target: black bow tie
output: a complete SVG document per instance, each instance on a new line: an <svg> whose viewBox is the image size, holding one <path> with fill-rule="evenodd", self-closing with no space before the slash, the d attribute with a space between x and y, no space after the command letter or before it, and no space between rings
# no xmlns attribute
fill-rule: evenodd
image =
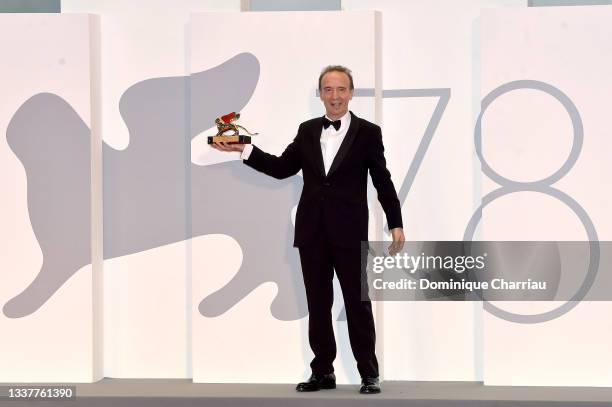
<svg viewBox="0 0 612 407"><path fill-rule="evenodd" d="M331 121L325 117L323 117L323 125L324 129L327 129L332 124L336 131L338 131L341 126L341 120Z"/></svg>

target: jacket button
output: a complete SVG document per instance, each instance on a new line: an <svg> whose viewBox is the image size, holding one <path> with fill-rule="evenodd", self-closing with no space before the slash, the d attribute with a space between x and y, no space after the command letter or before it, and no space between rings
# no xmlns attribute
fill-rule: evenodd
<svg viewBox="0 0 612 407"><path fill-rule="evenodd" d="M328 186L332 185L328 182L324 182L324 184L323 185L328 187Z"/></svg>

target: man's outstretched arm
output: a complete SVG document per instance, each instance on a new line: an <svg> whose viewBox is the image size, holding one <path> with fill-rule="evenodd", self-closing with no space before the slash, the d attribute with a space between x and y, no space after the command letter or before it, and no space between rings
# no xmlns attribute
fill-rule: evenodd
<svg viewBox="0 0 612 407"><path fill-rule="evenodd" d="M278 179L283 179L296 174L301 168L301 161L298 149L298 140L300 136L299 130L298 135L279 157L265 152L254 145L248 146L238 144L216 143L210 145L220 151L236 151L240 152L245 164L265 174Z"/></svg>

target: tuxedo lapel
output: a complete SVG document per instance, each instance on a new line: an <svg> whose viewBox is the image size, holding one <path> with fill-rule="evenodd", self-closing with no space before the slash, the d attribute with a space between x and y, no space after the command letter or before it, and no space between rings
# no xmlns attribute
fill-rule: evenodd
<svg viewBox="0 0 612 407"><path fill-rule="evenodd" d="M311 131L312 132L311 136L313 152L313 157L315 162L315 166L319 171L321 176L325 176L325 171L322 153L320 141L323 123L323 118L321 117L314 121Z"/></svg>
<svg viewBox="0 0 612 407"><path fill-rule="evenodd" d="M351 120L349 128L333 161L329 171L326 177L330 177L333 173L339 166L343 160L346 156L353 142L358 131L359 125L359 118L350 112L351 116ZM322 155L321 158L322 161Z"/></svg>

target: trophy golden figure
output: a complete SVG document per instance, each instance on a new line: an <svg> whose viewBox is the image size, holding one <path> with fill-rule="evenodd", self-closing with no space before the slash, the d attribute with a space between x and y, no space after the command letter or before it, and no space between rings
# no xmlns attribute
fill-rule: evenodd
<svg viewBox="0 0 612 407"><path fill-rule="evenodd" d="M251 133L244 127L233 122L237 121L240 117L240 113L232 112L214 119L218 130L216 136L208 136L208 144L220 142L224 142L228 144L251 144L251 136L257 135L259 133ZM240 129L244 130L249 135L240 135ZM225 134L228 132L233 132L233 134Z"/></svg>

